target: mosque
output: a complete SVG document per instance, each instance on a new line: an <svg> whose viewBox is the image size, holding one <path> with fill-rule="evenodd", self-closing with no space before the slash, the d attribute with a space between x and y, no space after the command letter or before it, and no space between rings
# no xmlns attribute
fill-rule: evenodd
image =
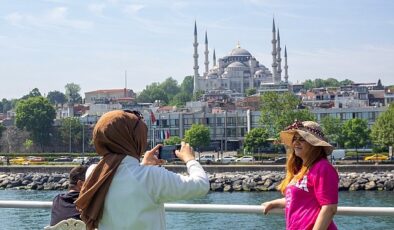
<svg viewBox="0 0 394 230"><path fill-rule="evenodd" d="M204 68L202 77L199 73L198 56L197 24L195 21L194 34L194 53L193 57L194 61L194 92L203 91L205 92L214 90L229 91L243 95L250 88L254 88L259 92L265 89L285 88L287 91L288 85L288 75L287 54L286 45L284 52L284 81L282 81L282 62L279 28L277 32L275 26L275 22L273 19L272 36L272 69L271 71L257 60L248 50L241 48L239 42L236 47L230 51L228 55L216 60L215 50L213 50L213 63L212 68L209 68L209 62L208 37L206 32L205 35Z"/></svg>

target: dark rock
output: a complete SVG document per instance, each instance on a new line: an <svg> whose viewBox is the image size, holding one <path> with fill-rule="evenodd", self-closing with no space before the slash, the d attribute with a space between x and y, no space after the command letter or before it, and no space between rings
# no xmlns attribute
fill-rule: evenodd
<svg viewBox="0 0 394 230"><path fill-rule="evenodd" d="M386 181L384 185L384 189L388 191L390 191L394 190L394 180L389 180L391 181Z"/></svg>

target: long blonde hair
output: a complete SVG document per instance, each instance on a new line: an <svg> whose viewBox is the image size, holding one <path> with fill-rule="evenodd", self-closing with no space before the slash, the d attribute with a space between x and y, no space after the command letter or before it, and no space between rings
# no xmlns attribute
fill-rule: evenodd
<svg viewBox="0 0 394 230"><path fill-rule="evenodd" d="M286 188L289 183L294 179L297 181L301 179L307 172L312 165L316 162L322 158L327 158L327 154L325 152L323 147L319 146L312 146L310 150L306 153L307 158L304 163L301 158L295 155L295 152L293 148L288 148L287 151L286 174L285 179L281 181L277 188L283 195Z"/></svg>

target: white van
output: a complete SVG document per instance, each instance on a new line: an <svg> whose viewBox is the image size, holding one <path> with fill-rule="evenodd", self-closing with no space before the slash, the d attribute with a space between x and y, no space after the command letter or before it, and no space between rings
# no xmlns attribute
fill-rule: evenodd
<svg viewBox="0 0 394 230"><path fill-rule="evenodd" d="M331 160L339 160L345 157L345 149L334 149L331 155Z"/></svg>

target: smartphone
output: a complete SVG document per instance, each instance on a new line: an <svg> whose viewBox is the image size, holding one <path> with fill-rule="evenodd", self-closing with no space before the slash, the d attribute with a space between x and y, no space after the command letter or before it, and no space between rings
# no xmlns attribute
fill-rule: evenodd
<svg viewBox="0 0 394 230"><path fill-rule="evenodd" d="M168 161L172 161L178 159L175 153L176 150L180 150L181 146L180 144L178 145L165 145L160 147L159 149L159 153L158 158L161 159Z"/></svg>

